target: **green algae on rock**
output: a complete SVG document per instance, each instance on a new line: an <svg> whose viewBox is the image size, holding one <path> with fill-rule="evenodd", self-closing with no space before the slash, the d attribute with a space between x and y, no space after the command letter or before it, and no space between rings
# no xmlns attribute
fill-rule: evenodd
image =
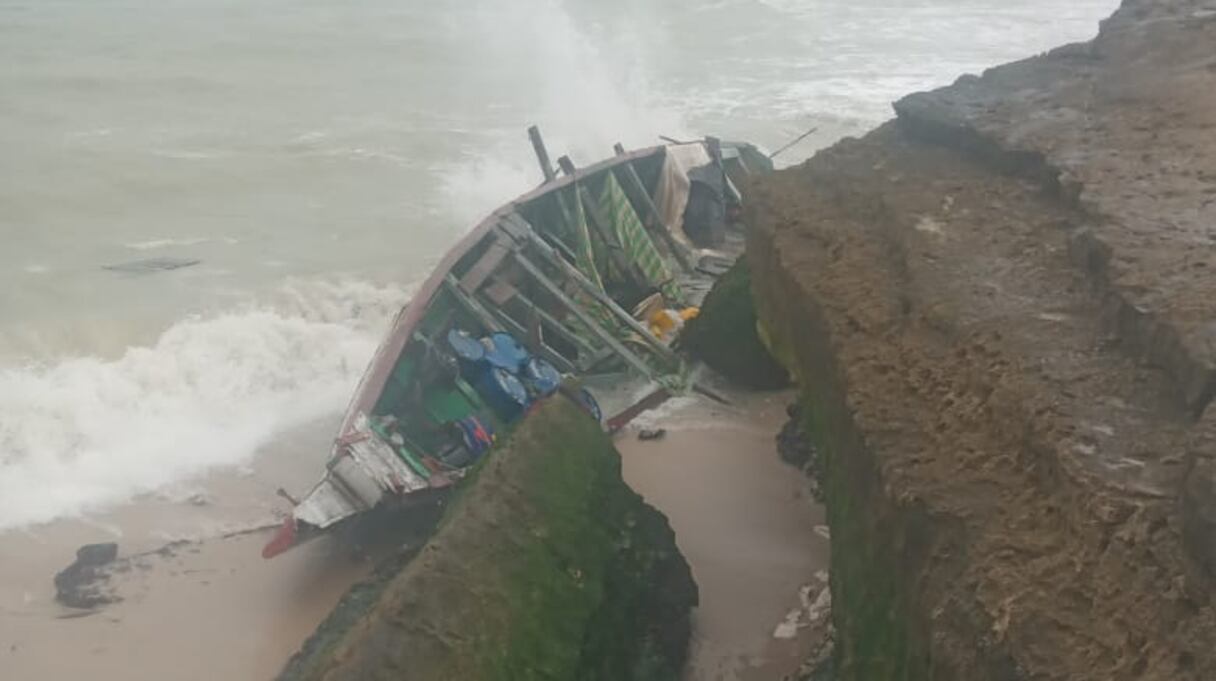
<svg viewBox="0 0 1216 681"><path fill-rule="evenodd" d="M680 339L681 345L712 368L738 384L757 389L774 389L786 386L790 380L786 371L770 354L758 333L756 314L751 292L751 277L746 260L741 258L716 283L703 302L700 315L689 322Z"/></svg>
<svg viewBox="0 0 1216 681"><path fill-rule="evenodd" d="M690 632L690 610L697 602L697 588L665 517L650 507L622 481L619 456L598 425L565 399L552 399L540 405L485 462L448 509L434 538L384 586L365 612L342 634L292 660L282 680L404 679L429 680L559 679L676 681L683 666Z"/></svg>

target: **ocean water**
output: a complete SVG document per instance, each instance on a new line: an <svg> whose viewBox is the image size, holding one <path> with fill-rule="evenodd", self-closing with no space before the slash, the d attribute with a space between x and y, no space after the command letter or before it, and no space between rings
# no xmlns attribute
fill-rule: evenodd
<svg viewBox="0 0 1216 681"><path fill-rule="evenodd" d="M650 145L659 135L740 137L772 149L815 125L820 131L782 158L791 163L844 135L858 135L890 116L890 101L910 91L947 84L959 75L1091 36L1117 0L1003 2L999 0L621 0L463 0L458 3L374 0L0 0L0 530L98 510L218 467L243 466L282 430L340 411L390 317L448 247L483 214L540 181L524 129L539 123L553 152L587 164L611 153L611 144ZM184 258L202 262L174 271L132 275L102 268L145 258Z"/></svg>

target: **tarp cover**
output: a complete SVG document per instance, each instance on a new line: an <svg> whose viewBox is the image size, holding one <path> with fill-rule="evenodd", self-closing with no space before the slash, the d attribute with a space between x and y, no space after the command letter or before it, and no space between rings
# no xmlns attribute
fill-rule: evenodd
<svg viewBox="0 0 1216 681"><path fill-rule="evenodd" d="M660 172L655 194L655 203L665 224L676 238L686 245L692 245L683 230L683 215L689 198L690 184L688 173L691 169L711 163L712 160L702 143L667 146L663 167Z"/></svg>

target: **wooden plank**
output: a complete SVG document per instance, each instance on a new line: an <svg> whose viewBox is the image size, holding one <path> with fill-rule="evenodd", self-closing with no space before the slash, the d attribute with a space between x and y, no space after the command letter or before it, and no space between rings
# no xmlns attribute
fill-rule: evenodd
<svg viewBox="0 0 1216 681"><path fill-rule="evenodd" d="M461 288L459 283L449 271L443 279L443 285L469 313L476 317L490 331L495 332L504 330L499 321L474 299L465 293Z"/></svg>
<svg viewBox="0 0 1216 681"><path fill-rule="evenodd" d="M626 162L619 167L626 182L637 195L641 197L648 216L645 224L649 225L651 233L657 233L680 266L685 272L691 273L694 269L682 244L677 241L672 233L672 226L665 224L662 217L649 192L645 189L644 184L631 162ZM618 143L614 147L615 152L619 157L626 153L623 145Z"/></svg>
<svg viewBox="0 0 1216 681"><path fill-rule="evenodd" d="M680 364L680 358L658 339L644 326L618 305L615 301L582 275L577 269L567 263L553 252L544 241L534 234L530 238L537 249L549 262L557 267L568 277L599 302L604 305L644 340L660 357L673 365Z"/></svg>
<svg viewBox="0 0 1216 681"><path fill-rule="evenodd" d="M503 217L499 224L501 230L517 242L527 241L527 234L535 231L551 246L557 250L571 263L577 263L577 255L564 240L555 235L537 229L517 212L512 212ZM555 192L555 196L559 199L563 198Z"/></svg>
<svg viewBox="0 0 1216 681"><path fill-rule="evenodd" d="M560 287L525 256L517 250L513 254L514 260L564 306L568 309L602 341L632 367L648 378L653 378L653 372L645 362L626 347L616 338L562 291Z"/></svg>
<svg viewBox="0 0 1216 681"><path fill-rule="evenodd" d="M544 322L565 340L578 348L581 356L585 353L589 356L596 354L597 349L575 333L570 330L562 323L517 290L512 287L514 296L523 304L534 310L539 317Z"/></svg>
<svg viewBox="0 0 1216 681"><path fill-rule="evenodd" d="M510 247L495 238L485 252L478 260L459 280L460 287L469 295L473 295L494 272L509 253Z"/></svg>
<svg viewBox="0 0 1216 681"><path fill-rule="evenodd" d="M518 295L518 291L510 284L502 279L494 278L492 282L486 286L482 293L487 299L495 305L500 307L504 306L514 297Z"/></svg>
<svg viewBox="0 0 1216 681"><path fill-rule="evenodd" d="M672 397L671 393L665 387L659 387L641 399L618 414L609 418L606 422L609 433L615 433L643 412L656 408Z"/></svg>

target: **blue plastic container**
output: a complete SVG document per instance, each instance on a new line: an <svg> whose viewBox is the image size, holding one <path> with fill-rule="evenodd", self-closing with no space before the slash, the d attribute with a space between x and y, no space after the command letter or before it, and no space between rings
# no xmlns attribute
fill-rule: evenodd
<svg viewBox="0 0 1216 681"><path fill-rule="evenodd" d="M519 374L530 355L527 349L508 333L499 332L492 334L489 338L490 342L485 357L491 366L504 369L514 374Z"/></svg>
<svg viewBox="0 0 1216 681"><path fill-rule="evenodd" d="M447 335L447 342L457 360L460 376L470 384L476 384L488 370L490 365L486 360L487 349L485 344L465 331L458 329L451 329Z"/></svg>
<svg viewBox="0 0 1216 681"><path fill-rule="evenodd" d="M579 390L577 397L579 403L595 421L602 422L603 418L603 413L597 401L589 390L583 388Z"/></svg>
<svg viewBox="0 0 1216 681"><path fill-rule="evenodd" d="M485 359L486 355L486 348L479 340L462 330L454 328L448 332L447 337L448 343L456 357L463 363L475 364Z"/></svg>
<svg viewBox="0 0 1216 681"><path fill-rule="evenodd" d="M532 357L525 363L523 375L526 384L537 397L548 397L556 392L561 382L561 374L552 364L542 358Z"/></svg>
<svg viewBox="0 0 1216 681"><path fill-rule="evenodd" d="M509 422L518 418L527 407L530 401L527 389L521 380L509 371L500 367L492 367L481 375L480 380L475 383L475 389L492 411L504 422Z"/></svg>

